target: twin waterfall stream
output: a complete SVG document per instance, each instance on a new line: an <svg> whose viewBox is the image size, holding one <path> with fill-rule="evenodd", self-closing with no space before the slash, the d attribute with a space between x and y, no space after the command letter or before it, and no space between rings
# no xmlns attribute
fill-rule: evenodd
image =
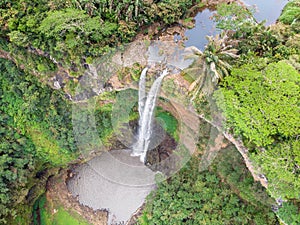
<svg viewBox="0 0 300 225"><path fill-rule="evenodd" d="M152 125L153 115L155 108L157 98L163 78L168 74L168 70L166 69L161 73L159 77L155 80L147 96L146 91L146 76L148 68L147 67L142 70L139 82L139 97L138 101L139 121L138 126L139 124L137 142L133 146L133 150L131 156L140 156L140 161L144 163L146 158L147 151L149 147L151 137L152 129Z"/></svg>

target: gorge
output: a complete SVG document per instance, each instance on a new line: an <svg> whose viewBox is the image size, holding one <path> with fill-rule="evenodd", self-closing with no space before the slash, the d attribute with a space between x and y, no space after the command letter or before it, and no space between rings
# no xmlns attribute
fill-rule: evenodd
<svg viewBox="0 0 300 225"><path fill-rule="evenodd" d="M133 149L132 156L140 156L141 162L145 162L145 158L148 150L151 139L153 119L154 112L158 95L163 78L168 74L168 70L166 68L154 82L148 94L146 94L146 89L145 85L146 81L146 77L147 67L142 72L139 83L139 92L138 109L140 118L139 119L139 127L137 135L137 142L133 145Z"/></svg>
<svg viewBox="0 0 300 225"><path fill-rule="evenodd" d="M59 1L17 0L0 2L0 135L0 224L17 225L72 225L159 224L163 225L184 224L300 224L299 180L299 73L300 69L299 0L214 0L112 1L84 0Z"/></svg>

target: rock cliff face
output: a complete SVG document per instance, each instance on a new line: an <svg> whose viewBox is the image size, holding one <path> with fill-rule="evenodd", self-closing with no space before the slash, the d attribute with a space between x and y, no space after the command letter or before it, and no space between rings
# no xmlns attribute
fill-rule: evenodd
<svg viewBox="0 0 300 225"><path fill-rule="evenodd" d="M197 149L199 126L205 119L195 113L187 104L187 97L190 83L183 78L179 73L171 75L165 79L165 82L172 81L175 86L173 90L176 95L171 96L166 87L163 84L161 97L166 99L171 103L166 103L163 101L158 101L158 106L160 106L165 110L170 112L179 122L179 143L176 142L173 137L167 135L161 145L158 146L149 152L147 162L153 171L161 171L167 174L171 169L172 164L166 164L166 159L173 154L173 150L179 145L183 146L188 149L190 154L197 153ZM132 77L129 73L122 76L118 72L122 72L122 68L131 66L136 62L140 64L141 68L147 65L147 49L148 45L144 44L149 40L149 36L145 36L140 34L133 43L129 44L125 49L113 55L110 61L106 64L110 68L105 72L110 72L109 77L103 85L103 91L118 91L130 88L138 88ZM107 211L95 211L91 208L80 205L76 198L71 195L68 190L65 182L60 182L50 179L48 189L47 196L62 203L64 207L73 209L85 218L92 224L106 224L108 216ZM167 49L173 49L182 44L184 39L184 33L185 29L180 26L175 26L166 29L165 32L158 37L160 41L169 44L164 47ZM250 171L255 179L258 180L266 187L266 183L259 177L247 157L246 150L242 148L240 144L230 136L226 134L225 137L236 146L241 153ZM221 134L214 138L215 145L208 149L208 159L211 160L218 151L227 145L223 135ZM204 0L206 7L214 7L222 2L231 2L234 0ZM73 177L75 175L64 170L60 178L64 181L69 179L68 174ZM174 34L179 34L183 39L174 41ZM158 32L154 26L149 29L155 36ZM68 83L69 76L64 76L65 80L60 83ZM81 80L84 80L84 76L79 79L79 85ZM3 57L11 57L2 53ZM114 146L118 144L122 147L122 144L116 142ZM153 67L152 69L152 75L155 75ZM100 70L98 76L102 75ZM151 67L149 72L151 75ZM73 95L70 99L74 99ZM71 95L68 91L70 97Z"/></svg>

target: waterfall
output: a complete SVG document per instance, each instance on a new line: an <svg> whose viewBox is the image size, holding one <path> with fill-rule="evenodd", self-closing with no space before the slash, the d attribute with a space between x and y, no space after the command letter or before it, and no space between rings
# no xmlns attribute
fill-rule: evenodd
<svg viewBox="0 0 300 225"><path fill-rule="evenodd" d="M139 86L139 104L138 104L140 116L139 123L138 137L137 142L133 145L133 149L132 156L140 156L140 159L143 163L145 160L146 154L149 147L152 129L152 125L153 115L156 103L157 96L163 79L168 73L168 71L166 68L155 81L151 87L147 97L146 96L145 84L147 68L145 68L142 72L140 79Z"/></svg>
<svg viewBox="0 0 300 225"><path fill-rule="evenodd" d="M143 113L146 100L146 87L145 89L146 81L146 75L148 68L144 68L141 74L139 82L139 98L138 107L140 119L142 118L142 115Z"/></svg>

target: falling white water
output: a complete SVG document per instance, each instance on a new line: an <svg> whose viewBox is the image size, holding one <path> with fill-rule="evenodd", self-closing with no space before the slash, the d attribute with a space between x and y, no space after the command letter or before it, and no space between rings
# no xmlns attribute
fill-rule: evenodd
<svg viewBox="0 0 300 225"><path fill-rule="evenodd" d="M143 113L146 100L146 86L145 88L146 82L146 75L148 68L144 68L141 74L139 82L139 98L138 107L140 119L142 118L142 115Z"/></svg>
<svg viewBox="0 0 300 225"><path fill-rule="evenodd" d="M139 111L140 115L139 124L138 139L136 143L134 144L133 149L132 156L140 156L140 161L144 162L149 145L151 136L153 115L156 103L157 96L163 79L169 72L166 68L161 74L154 82L149 92L145 101L146 94L145 87L145 80L147 69L144 69L141 75L139 86Z"/></svg>

